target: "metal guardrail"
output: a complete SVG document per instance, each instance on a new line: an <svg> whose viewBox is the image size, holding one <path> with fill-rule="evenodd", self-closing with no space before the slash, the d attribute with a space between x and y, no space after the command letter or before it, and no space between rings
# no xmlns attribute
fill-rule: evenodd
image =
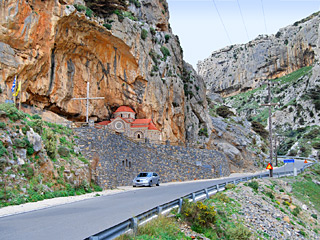
<svg viewBox="0 0 320 240"><path fill-rule="evenodd" d="M259 178L261 179L265 178L269 178L269 173L264 173L262 174L255 174L250 176L238 178L233 180L228 179L224 182L212 186L189 194L182 197L158 206L136 216L98 233L91 236L84 240L110 240L115 238L123 234L128 233L136 233L138 226L143 224L147 222L161 214L165 214L169 212L174 208L178 208L179 213L182 206L183 199L187 199L195 202L205 198L208 199L212 195L220 191L224 191L227 184L238 184L241 182L245 182L250 180ZM287 171L283 172L274 172L272 176L278 178L286 176L290 176L294 174L294 171ZM297 174L301 173L308 167L313 165L315 163L309 163L304 166L301 169L297 170Z"/></svg>

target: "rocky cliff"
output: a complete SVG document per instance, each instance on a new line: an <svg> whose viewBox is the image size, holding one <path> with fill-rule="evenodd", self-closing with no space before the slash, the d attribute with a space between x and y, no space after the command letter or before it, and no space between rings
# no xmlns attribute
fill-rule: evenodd
<svg viewBox="0 0 320 240"><path fill-rule="evenodd" d="M320 16L318 12L291 25L281 29L274 35L260 35L255 39L246 44L242 44L229 46L214 52L206 59L198 62L198 72L204 79L207 85L207 90L210 92L220 93L224 96L229 96L258 87L266 79L274 79L288 74L303 67L311 65L314 61L315 57L315 49L317 45L318 37L318 28L320 21Z"/></svg>
<svg viewBox="0 0 320 240"><path fill-rule="evenodd" d="M71 98L86 97L86 83L90 82L90 97L105 97L105 100L90 100L89 117L97 121L109 119L113 111L120 105L128 105L136 111L139 118L152 118L158 128L162 131L164 140L179 141L194 141L198 139L198 132L201 127L211 129L210 122L206 109L205 89L203 81L190 66L183 62L183 56L178 37L173 35L168 22L169 17L167 1L163 0L146 0L136 1L108 0L98 2L86 0L25 1L10 0L0 2L0 84L1 88L0 101L12 99L11 87L15 76L22 82L22 90L18 97L23 103L52 111L73 121L81 121L85 119L86 108L85 101L76 101ZM195 75L191 81L184 76Z"/></svg>

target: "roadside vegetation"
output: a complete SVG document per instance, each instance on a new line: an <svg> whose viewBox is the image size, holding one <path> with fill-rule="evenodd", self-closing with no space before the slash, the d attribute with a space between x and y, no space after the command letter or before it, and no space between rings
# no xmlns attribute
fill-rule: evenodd
<svg viewBox="0 0 320 240"><path fill-rule="evenodd" d="M0 104L0 187L0 207L11 205L16 205L28 202L34 202L50 198L79 195L89 192L103 190L98 186L90 181L90 168L89 161L81 154L74 141L77 136L74 136L72 130L66 127L61 125L43 121L39 115L30 115L17 110L13 104Z"/></svg>
<svg viewBox="0 0 320 240"><path fill-rule="evenodd" d="M131 235L123 235L116 239L121 240L128 240L137 239L141 240L158 239L215 239L243 240L248 239L289 239L295 236L299 239L317 239L320 235L320 223L319 219L320 201L319 197L320 193L320 165L316 164L297 177L290 177L278 179L254 179L248 182L237 185L232 184L228 184L225 191L216 193L207 200L194 203L184 200L180 214L177 210L173 210L168 217L161 216L138 228L138 232L135 236Z"/></svg>

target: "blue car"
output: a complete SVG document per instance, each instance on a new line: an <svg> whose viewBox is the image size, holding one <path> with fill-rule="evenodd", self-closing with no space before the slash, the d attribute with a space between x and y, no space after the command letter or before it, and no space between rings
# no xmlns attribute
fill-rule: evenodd
<svg viewBox="0 0 320 240"><path fill-rule="evenodd" d="M155 184L157 186L161 185L160 184L160 179L158 174L154 172L142 172L138 174L137 177L134 178L133 183L133 187L140 186L148 186L150 187Z"/></svg>

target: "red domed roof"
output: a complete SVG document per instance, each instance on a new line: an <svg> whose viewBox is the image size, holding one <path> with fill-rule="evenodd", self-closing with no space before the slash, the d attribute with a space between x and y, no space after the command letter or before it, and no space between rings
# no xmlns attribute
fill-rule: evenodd
<svg viewBox="0 0 320 240"><path fill-rule="evenodd" d="M118 108L115 112L115 113L120 112L130 112L135 113L130 107L126 106L122 106Z"/></svg>

